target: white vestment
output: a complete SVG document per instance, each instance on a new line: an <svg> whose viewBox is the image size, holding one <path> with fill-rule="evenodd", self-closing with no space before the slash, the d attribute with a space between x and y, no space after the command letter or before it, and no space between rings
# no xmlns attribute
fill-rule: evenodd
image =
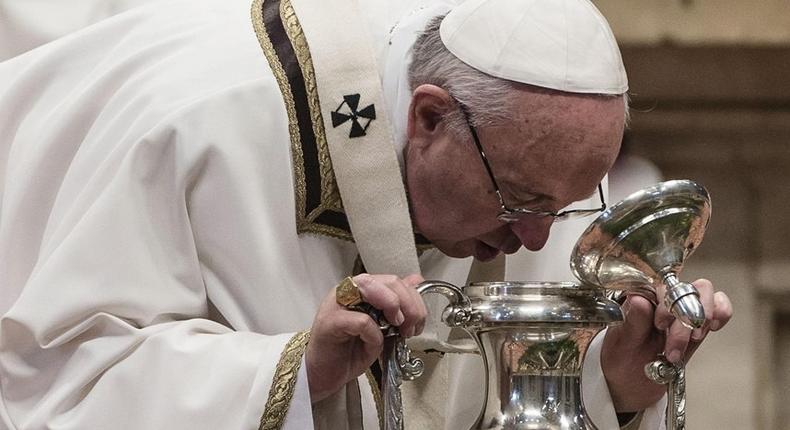
<svg viewBox="0 0 790 430"><path fill-rule="evenodd" d="M0 62L8 59L114 15L155 0L71 0L67 2L56 0L0 0Z"/></svg>
<svg viewBox="0 0 790 430"><path fill-rule="evenodd" d="M300 351L306 339L294 334L309 329L320 300L357 265L357 250L337 218L339 203L319 147L319 165L295 162L291 107L252 27L249 0L192 0L158 3L121 14L0 64L0 391L0 422L10 429L253 429L276 422L288 429L328 428L376 428L379 420L373 388L365 374L329 400L312 408ZM383 1L365 5L397 137L402 133L397 118L403 107L403 76L390 74L409 53L393 48L414 35L408 19L441 2L394 5ZM601 335L592 350L582 381L592 417L603 429L616 428L614 413L597 360ZM463 284L470 263L427 250L419 257L424 278ZM648 412L641 428L658 429L661 413ZM448 417L470 406L457 402L449 406ZM530 279L527 272L510 275Z"/></svg>

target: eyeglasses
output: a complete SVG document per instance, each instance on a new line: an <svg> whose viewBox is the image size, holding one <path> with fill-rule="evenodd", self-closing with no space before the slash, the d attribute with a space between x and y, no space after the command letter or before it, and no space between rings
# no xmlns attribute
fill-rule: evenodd
<svg viewBox="0 0 790 430"><path fill-rule="evenodd" d="M548 211L533 210L522 208L510 208L505 203L500 190L481 144L476 130L470 120L470 116L467 109L463 104L456 100L462 112L480 156L486 170L494 187L495 192L499 200L501 211L497 217L500 221L507 223L514 223L519 221L526 216L548 216L553 217L555 222L557 222L584 217L604 211L607 206L605 202L601 183L598 184L598 192L601 203L600 207L589 209L571 209L558 212Z"/></svg>

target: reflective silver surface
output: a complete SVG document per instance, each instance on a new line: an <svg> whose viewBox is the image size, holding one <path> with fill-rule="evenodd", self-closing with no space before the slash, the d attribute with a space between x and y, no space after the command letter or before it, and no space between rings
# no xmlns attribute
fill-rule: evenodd
<svg viewBox="0 0 790 430"><path fill-rule="evenodd" d="M588 420L581 397L580 375L583 359L595 334L605 326L620 323L624 317L617 303L604 296L607 290L642 295L657 304L660 298L683 324L699 328L704 320L704 313L696 288L677 279L685 260L701 242L710 217L711 206L707 190L692 181L668 181L635 193L602 213L581 236L571 256L571 268L582 284L551 282L493 282L472 284L463 288L439 281L426 281L417 288L421 294L435 293L445 296L450 302L441 317L448 326L462 328L472 336L481 352L486 377L484 406L472 430L572 430L597 428ZM667 430L682 430L685 424L685 374L683 366L675 366L661 357L644 369L654 382L668 384L669 401L667 419ZM399 388L402 380L414 379L422 373L422 362L412 358L401 338L398 342L388 352L388 366L394 366L384 383L394 385L386 411L394 416L385 421L387 430L402 429ZM667 288L664 297L658 298L659 286Z"/></svg>
<svg viewBox="0 0 790 430"><path fill-rule="evenodd" d="M411 381L421 376L424 369L424 363L419 357L413 357L403 338L398 335L393 344L385 342L385 348L382 355L385 366L383 370L383 399L385 415L384 424L384 430L404 430L404 423L402 399L400 388L404 380ZM443 295L449 300L449 304L445 310L442 317L443 321L451 327L460 327L469 321L471 313L471 305L469 299L457 286L441 281L426 281L418 286L417 291L421 294L431 293Z"/></svg>
<svg viewBox="0 0 790 430"><path fill-rule="evenodd" d="M504 282L478 283L459 289L447 283L427 281L417 288L422 294L435 292L447 296L451 303L442 315L447 325L464 328L480 345L486 376L486 403L472 429L549 430L596 429L586 415L581 397L580 375L583 358L595 334L607 325L622 321L622 313L618 305L604 296L602 289L583 288L571 283L529 282Z"/></svg>
<svg viewBox="0 0 790 430"><path fill-rule="evenodd" d="M499 327L512 322L522 326L527 323L609 323L622 320L621 310L604 296L601 288L582 288L577 284L566 282L538 282L534 281L520 282L502 282L474 283L462 289L463 295L469 299L471 310L470 321L464 327L468 329L474 326L486 327L490 326Z"/></svg>
<svg viewBox="0 0 790 430"><path fill-rule="evenodd" d="M680 281L677 276L687 258L700 245L711 214L711 203L707 189L692 181L676 180L664 182L637 192L603 212L580 237L571 255L571 268L578 279L585 283L613 290L627 291L645 296L657 304L660 298L680 322L691 328L701 327L704 322L704 310L694 285ZM667 430L681 430L685 428L685 370L683 365L673 365L660 356L655 362L649 364L644 371L651 380L668 385L667 425ZM658 286L666 286L664 298L657 297Z"/></svg>
<svg viewBox="0 0 790 430"><path fill-rule="evenodd" d="M650 380L658 384L667 385L667 403L666 430L685 430L685 406L686 402L685 383L685 369L683 365L675 365L668 361L663 356L645 366L645 373Z"/></svg>
<svg viewBox="0 0 790 430"><path fill-rule="evenodd" d="M710 217L711 205L707 190L695 182L686 180L677 180L664 182L637 192L603 212L587 229L579 239L571 255L571 268L578 279L585 283L609 289L635 290L646 296L655 295L656 287L663 284L669 287L666 296L660 299L667 301L667 306L679 320L690 327L700 327L704 321L704 313L696 291L690 284L681 282L676 278L686 259L701 242Z"/></svg>
<svg viewBox="0 0 790 430"><path fill-rule="evenodd" d="M382 400L385 413L384 430L404 430L404 420L402 411L403 407L401 392L400 388L402 384L405 364L401 363L403 355L398 352L406 347L403 338L399 336L393 337L385 338L382 356L384 357L382 369ZM421 370L417 375L421 374Z"/></svg>

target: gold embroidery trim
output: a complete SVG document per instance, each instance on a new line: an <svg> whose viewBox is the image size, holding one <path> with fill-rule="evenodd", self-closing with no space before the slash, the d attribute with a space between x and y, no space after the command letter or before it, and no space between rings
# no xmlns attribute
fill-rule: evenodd
<svg viewBox="0 0 790 430"><path fill-rule="evenodd" d="M286 108L293 161L293 167L296 209L296 223L297 233L309 232L326 235L344 240L353 241L352 235L343 229L332 226L316 223L315 220L323 211L330 210L343 213L342 201L337 187L328 149L318 95L315 73L306 38L292 6L290 0L281 1L279 7L280 17L300 66L304 80L313 131L316 139L321 185L321 203L306 216L306 176L304 166L304 156L296 113L296 107L288 78L265 28L262 6L265 0L254 0L251 13L254 29L260 45L280 88Z"/></svg>
<svg viewBox="0 0 790 430"><path fill-rule="evenodd" d="M293 396L298 373L301 365L302 358L310 337L310 331L304 331L293 336L286 345L277 364L269 394L259 426L259 430L278 430L282 428Z"/></svg>
<svg viewBox="0 0 790 430"><path fill-rule="evenodd" d="M290 86L284 68L280 62L273 45L267 34L263 18L263 0L253 0L251 13L254 29L260 45L274 75L282 94L288 119L288 127L292 151L296 198L297 230L299 230L301 218L305 211L306 190L302 148L300 143L301 139L297 120L295 104Z"/></svg>
<svg viewBox="0 0 790 430"><path fill-rule="evenodd" d="M308 218L327 209L343 212L341 197L337 186L329 152L320 105L315 72L306 38L293 8L290 0L281 0L280 7L280 12L286 32L290 40L303 74L313 130L316 138L321 175L321 205L310 214Z"/></svg>
<svg viewBox="0 0 790 430"><path fill-rule="evenodd" d="M384 429L384 417L383 412L384 408L382 396L376 380L369 368L365 373L368 383L370 386L376 409L380 429Z"/></svg>

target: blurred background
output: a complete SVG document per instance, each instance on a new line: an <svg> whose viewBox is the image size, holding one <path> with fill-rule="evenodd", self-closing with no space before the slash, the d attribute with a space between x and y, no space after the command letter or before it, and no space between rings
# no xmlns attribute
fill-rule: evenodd
<svg viewBox="0 0 790 430"><path fill-rule="evenodd" d="M627 187L629 176L652 175L648 163L654 165L665 179L690 178L708 187L713 201L712 217L705 239L697 252L688 260L683 277L688 280L704 276L729 295L735 305L735 316L726 329L709 337L688 368L688 429L790 429L790 200L790 0L739 1L735 0L593 0L609 21L620 44L629 79L632 98L632 120L626 143L626 165L643 166L626 169L625 181L612 174L612 182Z"/></svg>
<svg viewBox="0 0 790 430"><path fill-rule="evenodd" d="M688 368L688 427L696 430L719 429L790 429L790 280L790 52L790 0L593 0L610 22L620 44L631 87L632 119L621 157L611 175L611 202L645 186L663 179L688 178L706 185L713 198L713 216L703 244L687 263L683 278L688 281L704 276L730 295L735 307L735 317L724 331L711 335ZM71 0L67 2L52 0L0 0L0 61L127 9L153 0ZM526 254L519 256L525 264L547 268L541 279L556 279L569 272L564 261L548 263ZM571 247L581 230L554 233L556 243L563 240Z"/></svg>

